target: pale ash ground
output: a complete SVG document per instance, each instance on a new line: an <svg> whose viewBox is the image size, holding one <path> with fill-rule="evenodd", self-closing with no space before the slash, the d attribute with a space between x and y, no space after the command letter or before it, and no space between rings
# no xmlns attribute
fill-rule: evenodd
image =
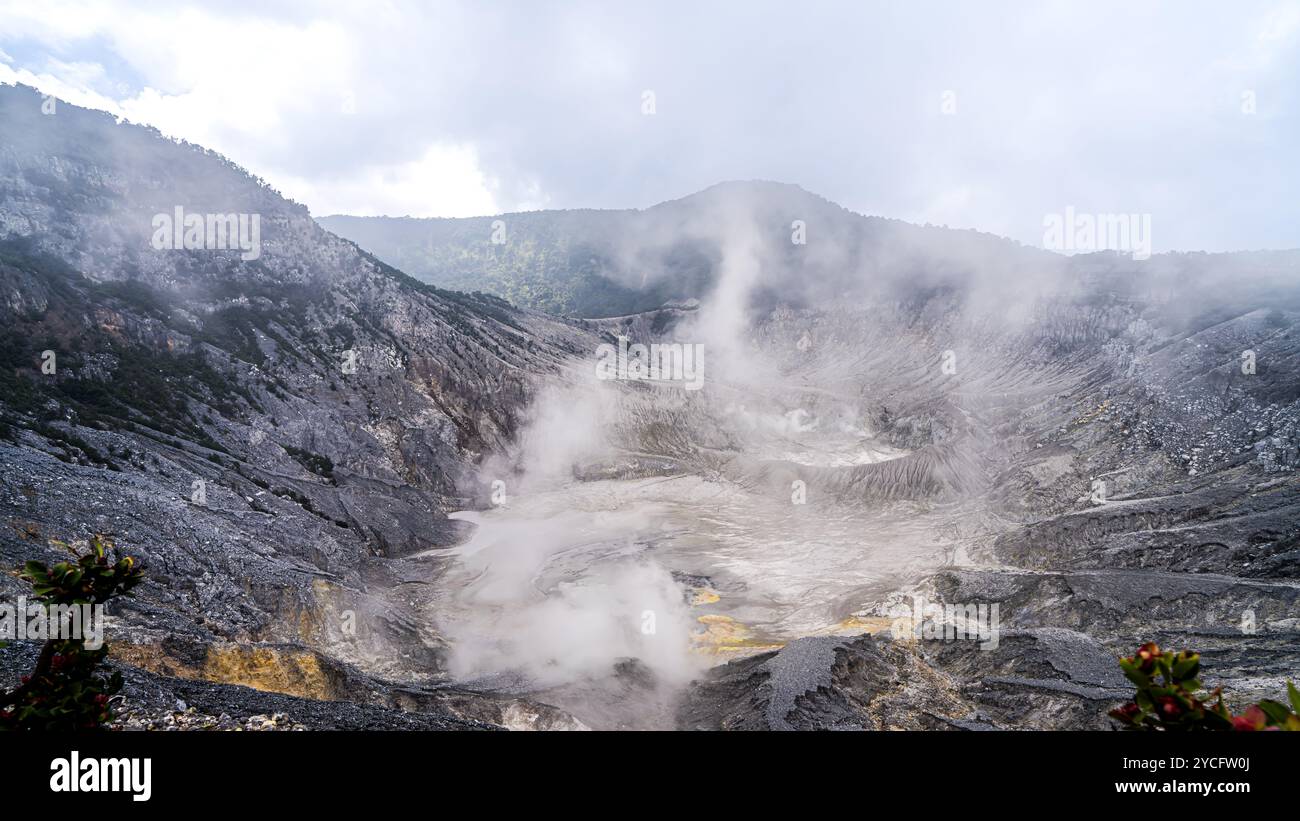
<svg viewBox="0 0 1300 821"><path fill-rule="evenodd" d="M619 658L637 658L664 680L683 684L707 666L783 645L800 636L860 633L886 624L885 606L925 576L953 560L956 546L945 526L957 513L955 508L903 501L871 511L817 500L815 488L804 505L694 476L568 483L508 498L505 505L486 511L453 514L478 526L470 541L449 552L457 558L452 568L436 582L445 591L433 619L452 644L451 674L471 683L507 679L528 687L565 685L605 674ZM772 454L804 464L844 465L883 461L906 452L844 433L784 437Z"/></svg>

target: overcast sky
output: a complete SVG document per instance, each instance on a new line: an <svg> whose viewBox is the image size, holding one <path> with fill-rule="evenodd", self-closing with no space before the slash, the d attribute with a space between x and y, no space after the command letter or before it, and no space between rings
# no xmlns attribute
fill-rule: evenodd
<svg viewBox="0 0 1300 821"><path fill-rule="evenodd" d="M1150 213L1155 251L1300 247L1300 2L848 2L827 3L693 2L295 2L157 3L0 0L0 82L23 82L81 105L100 108L217 149L316 213L461 216L540 208L645 207L729 179L769 179L798 184L858 212L989 231L1041 246L1045 213Z"/></svg>

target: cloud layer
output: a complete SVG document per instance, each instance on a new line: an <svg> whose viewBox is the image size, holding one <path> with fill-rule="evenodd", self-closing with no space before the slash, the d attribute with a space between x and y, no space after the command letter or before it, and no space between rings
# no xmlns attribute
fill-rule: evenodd
<svg viewBox="0 0 1300 821"><path fill-rule="evenodd" d="M103 109L217 149L320 213L458 216L537 208L642 207L729 179L773 179L797 183L859 212L994 232L1041 245L1044 215L1064 211L1151 214L1155 251L1300 247L1294 196L1299 178L1300 3L1010 3L996 10L969 3L541 3L298 3L168 4L47 1L0 3L0 82L25 82L73 102Z"/></svg>

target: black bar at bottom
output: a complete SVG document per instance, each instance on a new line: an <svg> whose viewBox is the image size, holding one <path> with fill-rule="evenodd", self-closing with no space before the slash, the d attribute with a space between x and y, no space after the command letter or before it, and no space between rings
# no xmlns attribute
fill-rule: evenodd
<svg viewBox="0 0 1300 821"><path fill-rule="evenodd" d="M12 790L48 809L115 805L129 813L196 808L329 808L340 798L396 802L432 795L441 809L454 801L527 802L528 797L566 795L566 801L626 790L640 809L659 801L676 813L696 789L720 811L746 799L786 790L858 802L910 797L929 807L938 802L999 806L1039 800L1091 803L1117 801L1156 808L1161 797L1207 799L1221 810L1242 799L1285 800L1293 794L1297 739L1286 733L811 733L807 734L615 733L126 733L0 736L0 768ZM88 792L79 787L125 781L132 765L137 779L116 792ZM135 800L144 769L148 758L148 800ZM64 774L80 779L74 792Z"/></svg>

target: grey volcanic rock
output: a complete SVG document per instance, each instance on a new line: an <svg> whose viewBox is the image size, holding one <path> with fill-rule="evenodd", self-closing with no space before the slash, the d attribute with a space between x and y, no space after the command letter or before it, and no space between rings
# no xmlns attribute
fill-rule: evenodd
<svg viewBox="0 0 1300 821"><path fill-rule="evenodd" d="M978 287L922 296L919 304L771 312L756 327L756 345L787 381L777 403L825 410L805 398L816 391L856 408L867 418L875 441L902 450L902 457L858 466L805 465L739 449L725 464L724 475L781 499L795 479L806 481L809 499L828 494L832 504L895 512L956 543L947 567L911 581L911 590L936 603L999 605L1003 637L997 650L982 651L976 642L906 644L878 635L870 644L821 638L815 655L799 639L788 647L796 669L811 669L812 690L787 686L766 667L775 655L737 661L713 671L690 688L681 726L711 728L806 727L1108 728L1107 710L1131 694L1114 660L1145 641L1204 651L1210 686L1223 685L1233 703L1278 696L1300 673L1300 602L1294 576L1300 564L1300 482L1296 455L1300 378L1300 255L1293 253L1212 257L1169 255L1143 265L1104 254L1074 259L1079 282L1040 299L1020 320L999 322L974 306ZM946 374L937 366L947 346L957 367ZM884 722L886 703L903 719ZM1255 372L1243 367L1247 350L1254 356ZM1163 292L1177 278L1177 297ZM835 663L821 660L833 644Z"/></svg>
<svg viewBox="0 0 1300 821"><path fill-rule="evenodd" d="M452 710L431 708L418 712L380 704L301 698L241 686L157 675L135 666L109 662L110 670L123 674L124 682L114 728L155 730L188 729L433 730L499 730L498 724L466 718ZM0 650L0 686L9 687L34 665L40 647L37 642L17 642ZM257 717L269 718L280 715L279 721L257 721Z"/></svg>
<svg viewBox="0 0 1300 821"><path fill-rule="evenodd" d="M972 709L968 721L998 729L1108 729L1112 725L1105 714L1113 704L1131 697L1131 689L1115 662L1115 655L1090 636L1062 628L1044 628L1002 632L997 649L986 650L971 642L925 642L925 659L959 683L961 697Z"/></svg>
<svg viewBox="0 0 1300 821"><path fill-rule="evenodd" d="M146 716L156 719L174 712L176 701L186 705L186 710L208 718L214 729L226 729L220 720L223 715L244 718L262 715L282 715L285 722L310 730L497 730L501 725L467 718L448 712L424 712L343 701L325 701L295 697L233 685L157 677L134 668L127 668L130 676L124 689L124 729L134 729L131 719Z"/></svg>
<svg viewBox="0 0 1300 821"><path fill-rule="evenodd" d="M852 639L813 637L799 639L779 651L762 654L717 667L693 685L679 709L678 722L682 729L726 730L936 729L966 712L947 679L930 668L901 643L883 642L867 635Z"/></svg>
<svg viewBox="0 0 1300 821"><path fill-rule="evenodd" d="M0 86L0 323L3 327L0 410L0 563L7 567L64 556L54 539L73 543L99 531L144 562L148 577L135 599L115 607L112 639L148 665L165 638L183 638L197 649L186 663L194 674L223 676L222 665L203 649L234 642L297 648L388 673L433 680L439 676L439 638L403 620L373 564L457 543L467 530L446 513L484 503L474 467L487 451L509 447L537 380L595 342L584 329L486 297L440 291L412 280L317 226L307 212L218 155L69 104L43 117L34 90ZM190 214L256 214L261 226L261 256L246 261L239 250L154 250L152 219L180 207ZM24 584L2 575L5 598L23 592ZM44 350L55 352L55 372L41 372Z"/></svg>
<svg viewBox="0 0 1300 821"><path fill-rule="evenodd" d="M1107 728L1107 706L1125 696L1126 684L1111 654L1087 635L1061 629L1041 629L1006 633L997 648L987 650L972 642L905 642L887 637L815 637L796 640L784 649L727 664L713 670L693 685L678 714L681 728L734 730L1047 729Z"/></svg>

